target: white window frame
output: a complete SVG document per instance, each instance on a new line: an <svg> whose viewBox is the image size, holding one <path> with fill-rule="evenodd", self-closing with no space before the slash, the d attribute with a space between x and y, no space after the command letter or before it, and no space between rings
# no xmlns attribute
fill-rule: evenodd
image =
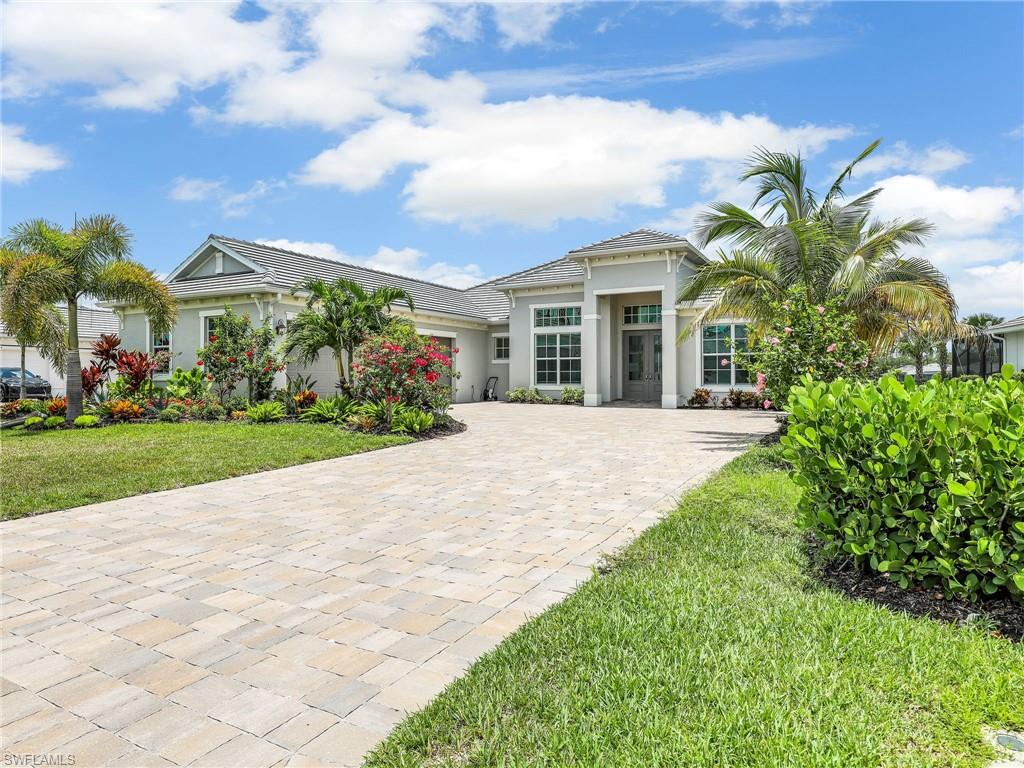
<svg viewBox="0 0 1024 768"><path fill-rule="evenodd" d="M510 333L505 332L503 333L492 333L491 350L492 348L492 364L504 364L506 365L510 363L511 344L510 339ZM497 355L497 339L509 339L507 347L507 356L504 358L499 358Z"/></svg>
<svg viewBox="0 0 1024 768"><path fill-rule="evenodd" d="M213 317L223 316L227 311L223 308L218 309L198 311L199 323L199 338L201 342L200 347L205 347L209 342L209 338L206 331L207 319Z"/></svg>
<svg viewBox="0 0 1024 768"><path fill-rule="evenodd" d="M664 313L663 304L660 302L640 302L642 303L622 304L621 325L623 329L649 329L660 328L662 324L662 316ZM640 306L660 307L656 315L657 319L655 322L641 323L628 323L626 320L626 310L630 307L642 307Z"/></svg>
<svg viewBox="0 0 1024 768"><path fill-rule="evenodd" d="M582 301L564 301L551 303L532 304L528 305L531 329L529 356L530 364L530 379L531 385L539 390L548 390L559 391L565 386L582 386L582 332L583 324ZM536 335L541 334L553 334L557 335L563 333L579 333L581 337L581 384L541 384L537 382L536 357ZM570 326L536 326L536 309L561 308L576 307L580 309L580 325ZM557 375L560 382L560 370Z"/></svg>
<svg viewBox="0 0 1024 768"><path fill-rule="evenodd" d="M164 379L169 378L175 367L173 364L174 351L173 353L173 330L168 330L168 340L167 351L169 355L167 371L155 371L153 375L154 379ZM147 344L147 352L151 355L156 355L156 350L154 343L154 336L148 316L145 321Z"/></svg>
<svg viewBox="0 0 1024 768"><path fill-rule="evenodd" d="M735 326L742 325L747 327L748 351L750 340L750 322L743 319L723 318L719 321L702 324L699 330L697 348L697 388L704 388L714 391L726 391L730 389L750 390L754 389L754 382L736 383L736 376L735 349L728 352L730 359L730 383L720 383L712 384L704 383L704 362L705 354L703 350L703 344L704 340L703 333L705 327L723 325L730 326L730 339L735 340ZM726 353L715 353L717 355Z"/></svg>

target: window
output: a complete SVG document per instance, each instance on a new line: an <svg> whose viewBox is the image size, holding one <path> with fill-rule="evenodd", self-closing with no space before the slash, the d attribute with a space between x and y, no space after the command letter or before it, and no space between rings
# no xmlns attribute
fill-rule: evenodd
<svg viewBox="0 0 1024 768"><path fill-rule="evenodd" d="M652 304L650 305L628 305L624 307L624 317L623 321L625 325L648 324L658 324L661 322L662 304Z"/></svg>
<svg viewBox="0 0 1024 768"><path fill-rule="evenodd" d="M494 336L493 360L498 361L505 361L509 360L510 350L510 340L508 336Z"/></svg>
<svg viewBox="0 0 1024 768"><path fill-rule="evenodd" d="M748 330L746 324L717 324L703 326L702 334L703 384L708 385L718 385L731 386L750 383L749 374L745 366L748 356Z"/></svg>
<svg viewBox="0 0 1024 768"><path fill-rule="evenodd" d="M154 333L152 337L152 351L155 356L161 353L166 353L166 358L159 364L155 370L156 373L168 373L170 369L171 337L168 331L163 333Z"/></svg>
<svg viewBox="0 0 1024 768"><path fill-rule="evenodd" d="M551 334L535 334L535 358L536 384L561 386L582 383L581 367L581 333L549 333Z"/></svg>
<svg viewBox="0 0 1024 768"><path fill-rule="evenodd" d="M579 326L581 322L581 308L576 306L536 308L534 312L535 327L552 327Z"/></svg>
<svg viewBox="0 0 1024 768"><path fill-rule="evenodd" d="M217 326L223 313L216 313L218 314L205 316L203 319L203 336L205 343L209 343L210 336L215 334L217 331Z"/></svg>

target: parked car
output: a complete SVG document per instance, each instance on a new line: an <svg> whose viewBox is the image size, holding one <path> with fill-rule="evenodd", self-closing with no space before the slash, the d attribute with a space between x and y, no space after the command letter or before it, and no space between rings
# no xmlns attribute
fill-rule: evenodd
<svg viewBox="0 0 1024 768"><path fill-rule="evenodd" d="M21 378L22 369L17 367L0 367L0 400L7 401L18 399L20 394ZM31 398L51 398L51 384L45 379L27 370L25 370L25 396Z"/></svg>

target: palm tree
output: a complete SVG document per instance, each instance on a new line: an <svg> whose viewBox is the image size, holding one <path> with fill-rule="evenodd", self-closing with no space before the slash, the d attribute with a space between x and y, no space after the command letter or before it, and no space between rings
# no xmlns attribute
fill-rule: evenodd
<svg viewBox="0 0 1024 768"><path fill-rule="evenodd" d="M176 317L175 302L168 290L147 268L129 258L131 235L126 226L110 215L97 215L78 220L70 231L42 219L29 220L13 227L5 246L19 254L4 279L2 302L15 314L27 314L34 305L62 302L67 305L67 419L72 420L83 412L78 329L78 303L84 297L124 301L141 307L149 318L153 332L168 330Z"/></svg>
<svg viewBox="0 0 1024 768"><path fill-rule="evenodd" d="M413 299L405 290L384 285L368 293L358 282L343 278L330 282L317 278L310 278L297 285L295 290L309 293L306 306L289 324L285 346L286 355L297 352L302 362L316 361L322 348L330 348L334 353L340 387L348 390L352 384L347 362L352 360L356 349L367 336L383 330L396 319L390 315L391 304L400 301L406 303L410 311L414 310Z"/></svg>
<svg viewBox="0 0 1024 768"><path fill-rule="evenodd" d="M856 165L876 149L881 140L872 143L840 173L822 199L807 185L807 167L800 155L757 150L740 180L757 180L758 187L751 212L733 203L717 202L698 218L696 234L702 246L728 237L736 247L729 254L720 249L716 259L700 269L678 298L688 302L711 295L711 302L688 328L728 315L743 315L758 325L769 321L771 301L782 298L790 287L802 286L811 302L841 295L847 308L857 316L857 332L877 353L890 349L908 321L926 320L947 335L957 335L956 304L944 275L925 258L901 255L903 246L921 245L934 227L922 219L883 222L871 219L872 204L881 190L877 188L846 202L843 184L851 177Z"/></svg>
<svg viewBox="0 0 1024 768"><path fill-rule="evenodd" d="M1005 318L984 312L968 315L962 319L962 324L975 330L973 340L976 344L981 362L982 375L987 376L990 368L989 361L989 355L993 348L992 337L985 331L992 326L1003 322Z"/></svg>
<svg viewBox="0 0 1024 768"><path fill-rule="evenodd" d="M8 331L20 346L20 365L21 369L19 398L25 398L26 372L26 347L36 347L44 359L48 360L57 370L64 371L66 360L66 325L63 315L55 305L48 303L33 304L22 311L7 301L0 304L0 317ZM19 254L3 247L0 251L0 291L7 285L9 273L20 258Z"/></svg>

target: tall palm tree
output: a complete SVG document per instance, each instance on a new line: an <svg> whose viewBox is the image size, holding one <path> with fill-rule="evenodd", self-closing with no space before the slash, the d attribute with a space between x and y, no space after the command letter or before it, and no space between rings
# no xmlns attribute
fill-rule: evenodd
<svg viewBox="0 0 1024 768"><path fill-rule="evenodd" d="M392 303L405 302L410 310L414 310L413 299L405 290L384 285L368 293L358 282L343 278L330 282L317 278L309 278L296 286L296 290L308 293L306 307L289 324L285 345L286 354L297 352L302 362L316 361L322 348L330 348L334 353L340 385L344 390L351 387L351 378L348 364L352 359L356 349L367 336L384 330L394 319L390 312Z"/></svg>
<svg viewBox="0 0 1024 768"><path fill-rule="evenodd" d="M875 189L846 201L844 187L858 163L871 154L881 142L874 141L844 169L821 198L807 186L807 167L800 155L757 150L740 180L757 180L757 190L751 212L731 202L716 202L697 220L697 237L702 246L728 238L735 248L729 253L719 249L716 259L700 269L678 298L688 302L711 295L711 302L688 328L731 314L747 316L756 324L768 322L771 302L780 298L793 286L802 286L811 302L841 295L847 308L857 316L857 334L870 343L875 353L891 349L908 320L926 320L948 335L957 335L956 304L945 276L925 258L901 255L902 247L922 244L934 227L923 219L885 222L871 219L872 206L881 189Z"/></svg>
<svg viewBox="0 0 1024 768"><path fill-rule="evenodd" d="M26 353L28 346L37 348L42 357L47 360L57 369L63 372L65 368L67 346L65 317L53 303L36 303L22 309L0 299L0 319L20 348L20 378L19 399L26 396ZM19 253L3 247L0 251L0 293L8 282L8 275L20 258Z"/></svg>
<svg viewBox="0 0 1024 768"><path fill-rule="evenodd" d="M149 318L151 328L156 332L170 329L176 314L174 298L150 270L129 258L131 235L126 226L110 215L97 215L78 220L69 231L43 219L25 221L13 227L5 246L19 254L4 280L2 301L12 312L23 314L39 303L65 303L67 307L67 419L72 420L83 412L78 329L78 302L85 297L125 301L141 307Z"/></svg>
<svg viewBox="0 0 1024 768"><path fill-rule="evenodd" d="M977 348L981 362L982 375L987 375L990 368L989 357L994 347L992 337L986 332L988 328L1003 322L1005 318L985 312L968 315L961 320L963 324L975 330L973 340Z"/></svg>

